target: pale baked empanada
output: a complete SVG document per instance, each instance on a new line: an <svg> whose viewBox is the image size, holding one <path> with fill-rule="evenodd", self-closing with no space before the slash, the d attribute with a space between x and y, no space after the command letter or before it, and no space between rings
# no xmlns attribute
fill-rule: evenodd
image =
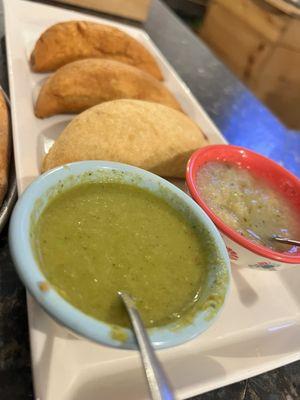
<svg viewBox="0 0 300 400"><path fill-rule="evenodd" d="M95 106L76 116L60 135L44 159L43 167L44 171L66 163L83 160L108 160L122 162L143 168L166 177L184 177L187 160L195 150L207 144L205 137L197 125L183 113L157 103L134 100L116 100Z"/></svg>

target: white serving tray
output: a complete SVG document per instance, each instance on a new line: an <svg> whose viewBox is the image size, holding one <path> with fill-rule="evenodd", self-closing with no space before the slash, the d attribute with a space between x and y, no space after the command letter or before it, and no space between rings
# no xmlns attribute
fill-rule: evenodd
<svg viewBox="0 0 300 400"><path fill-rule="evenodd" d="M157 352L161 359L179 398L186 398L263 372L299 359L300 355L300 293L299 289L300 267L277 272L233 267L232 290L222 314L216 323L206 332L199 337L183 345ZM212 143L225 143L224 139L202 108L144 31L139 29L63 9L21 0L4 0L7 53L17 180L19 193L38 175L41 158L72 116L57 116L42 120L37 119L33 112L33 100L41 81L46 75L31 73L28 61L29 54L40 33L54 23L65 20L80 19L103 22L120 27L144 44L156 57L162 69L166 84L179 100L185 110L201 127ZM141 400L149 398L138 354L134 351L119 350L94 344L82 339L77 339L50 319L32 298L28 296L28 307L33 373L36 398L42 400L112 400L121 398L125 400Z"/></svg>

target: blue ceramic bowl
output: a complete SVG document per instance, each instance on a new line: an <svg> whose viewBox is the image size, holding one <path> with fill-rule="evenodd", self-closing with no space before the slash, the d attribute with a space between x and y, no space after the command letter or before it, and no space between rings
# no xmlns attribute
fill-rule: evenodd
<svg viewBox="0 0 300 400"><path fill-rule="evenodd" d="M148 329L153 346L157 349L175 346L191 339L207 329L216 318L222 308L229 287L230 277L230 264L225 245L218 231L208 217L196 203L185 193L169 182L153 174L138 168L119 163L100 161L84 161L66 165L52 170L37 178L27 189L19 199L12 215L9 231L9 243L12 256L17 272L28 290L45 311L61 324L75 333L93 341L115 347L131 349L136 348L136 344L133 334L130 329L122 328L127 337L127 341L119 341L112 338L112 331L110 325L95 319L85 314L63 299L50 285L48 290L41 290L41 283L46 280L39 267L32 248L30 235L32 225L38 219L48 200L61 190L61 184L66 189L75 185L80 182L112 180L129 183L156 193L164 198L173 206L182 210L197 225L208 232L214 244L213 248L219 261L217 266L210 268L206 286L203 293L203 299L207 301L208 307L194 315L194 319L190 324L178 329L174 329L174 324ZM221 300L217 306L209 301L210 295L217 289L221 296Z"/></svg>

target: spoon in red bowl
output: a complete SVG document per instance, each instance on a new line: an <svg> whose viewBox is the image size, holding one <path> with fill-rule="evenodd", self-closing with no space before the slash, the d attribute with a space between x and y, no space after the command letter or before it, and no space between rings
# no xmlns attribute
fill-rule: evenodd
<svg viewBox="0 0 300 400"><path fill-rule="evenodd" d="M271 239L283 244L287 244L293 246L300 246L300 241L295 240L284 237L279 236L275 234L274 233L271 237ZM259 236L249 229L247 229L247 231L254 239L259 240L263 243L262 239Z"/></svg>
<svg viewBox="0 0 300 400"><path fill-rule="evenodd" d="M137 341L145 371L149 386L152 398L152 400L174 400L175 398L169 384L168 380L154 351L143 323L139 313L132 298L125 292L118 291L118 294L122 299L131 321L134 333Z"/></svg>
<svg viewBox="0 0 300 400"><path fill-rule="evenodd" d="M300 241L295 240L282 237L274 235L273 234L272 239L277 241L278 242L285 244L293 245L294 246L299 246L300 248Z"/></svg>

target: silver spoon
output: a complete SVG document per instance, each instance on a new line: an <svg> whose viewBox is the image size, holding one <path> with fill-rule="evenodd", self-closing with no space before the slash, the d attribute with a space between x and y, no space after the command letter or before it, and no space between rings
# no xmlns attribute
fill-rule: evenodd
<svg viewBox="0 0 300 400"><path fill-rule="evenodd" d="M132 298L125 292L117 291L122 300L129 315L131 322L137 341L140 350L141 358L143 363L151 394L153 400L174 400L175 398L171 389L167 378L157 357L156 356L151 344L147 333L139 313Z"/></svg>
<svg viewBox="0 0 300 400"><path fill-rule="evenodd" d="M293 245L296 246L300 246L300 241L295 240L282 237L274 235L273 234L272 239L277 241L278 242L285 244Z"/></svg>

